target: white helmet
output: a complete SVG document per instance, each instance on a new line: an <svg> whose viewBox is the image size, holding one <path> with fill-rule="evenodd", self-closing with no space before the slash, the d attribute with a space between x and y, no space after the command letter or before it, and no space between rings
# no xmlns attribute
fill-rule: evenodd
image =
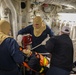
<svg viewBox="0 0 76 75"><path fill-rule="evenodd" d="M61 30L63 33L69 34L70 33L70 29L69 26L63 26Z"/></svg>

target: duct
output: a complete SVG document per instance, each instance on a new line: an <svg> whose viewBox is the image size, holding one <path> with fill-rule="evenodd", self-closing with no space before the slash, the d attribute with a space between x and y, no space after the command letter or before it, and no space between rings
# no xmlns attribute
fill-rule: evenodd
<svg viewBox="0 0 76 75"><path fill-rule="evenodd" d="M18 32L17 25L17 14L15 9L11 1L12 0L4 0L4 1L9 9L11 10L12 16L12 23L13 27L12 25L13 29L13 35L14 39L16 39L17 33Z"/></svg>

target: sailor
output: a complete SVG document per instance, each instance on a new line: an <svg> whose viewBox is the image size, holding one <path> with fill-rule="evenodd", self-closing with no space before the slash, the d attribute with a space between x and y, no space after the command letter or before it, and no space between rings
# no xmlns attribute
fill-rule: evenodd
<svg viewBox="0 0 76 75"><path fill-rule="evenodd" d="M9 35L11 28L9 22L8 22L4 20L0 20L0 75L22 75L19 67L19 64L22 64L24 62L24 58L23 53L19 50L19 46L15 40L10 36Z"/></svg>
<svg viewBox="0 0 76 75"><path fill-rule="evenodd" d="M41 17L40 16L36 16L33 20L33 25L30 25L22 29L18 32L18 37L17 37L19 45L20 44L22 40L21 36L25 34L31 34L32 36L32 48L40 44L41 44L42 41L46 38L47 38L48 35L51 37L54 35L52 31L48 26L44 24ZM39 53L46 53L47 51L44 46L45 45L42 45L33 50ZM21 39L20 40L20 38L21 38Z"/></svg>
<svg viewBox="0 0 76 75"><path fill-rule="evenodd" d="M49 39L46 43L45 47L49 53L50 52L52 55L51 60L50 64L51 64L49 69L46 74L47 75L70 75L70 71L72 70L73 62L73 45L72 41L69 36L70 32L70 30L69 26L63 26L61 30L61 31L60 35L56 36L53 37Z"/></svg>
<svg viewBox="0 0 76 75"><path fill-rule="evenodd" d="M51 37L54 35L52 31L48 26L44 24L41 17L40 16L36 16L33 20L33 25L30 25L22 29L18 32L18 35L17 40L20 46L22 46L21 42L22 44L22 38L24 34L31 34L32 36L32 45L33 51L44 54L44 55L48 56L48 55L44 53L47 53L47 50L46 50L44 45L41 45L41 44L48 36ZM34 67L36 67L35 65ZM38 46L38 47L37 48L37 46ZM29 73L29 75L30 75L30 74ZM35 74L34 73L34 75L35 75Z"/></svg>

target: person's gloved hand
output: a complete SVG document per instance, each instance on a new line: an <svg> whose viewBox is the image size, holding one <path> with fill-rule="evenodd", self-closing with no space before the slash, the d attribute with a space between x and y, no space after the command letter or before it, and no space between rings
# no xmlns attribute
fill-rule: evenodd
<svg viewBox="0 0 76 75"><path fill-rule="evenodd" d="M22 47L22 39L23 35L18 35L17 38L17 43L20 44L18 45Z"/></svg>
<svg viewBox="0 0 76 75"><path fill-rule="evenodd" d="M50 38L48 34L47 38L42 41L41 45L46 45L46 43Z"/></svg>
<svg viewBox="0 0 76 75"><path fill-rule="evenodd" d="M30 56L32 54L31 50L27 49L23 49L23 51L22 52L28 56Z"/></svg>

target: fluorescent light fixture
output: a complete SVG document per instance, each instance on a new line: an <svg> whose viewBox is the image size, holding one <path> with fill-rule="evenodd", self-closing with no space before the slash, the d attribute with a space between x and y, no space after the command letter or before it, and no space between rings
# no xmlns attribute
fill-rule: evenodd
<svg viewBox="0 0 76 75"><path fill-rule="evenodd" d="M58 13L59 17L58 15L59 20L63 21L66 20L67 22L72 21L76 21L76 13Z"/></svg>
<svg viewBox="0 0 76 75"><path fill-rule="evenodd" d="M75 10L75 7L71 5L67 4L61 4L68 7L65 9L70 9L74 8Z"/></svg>

